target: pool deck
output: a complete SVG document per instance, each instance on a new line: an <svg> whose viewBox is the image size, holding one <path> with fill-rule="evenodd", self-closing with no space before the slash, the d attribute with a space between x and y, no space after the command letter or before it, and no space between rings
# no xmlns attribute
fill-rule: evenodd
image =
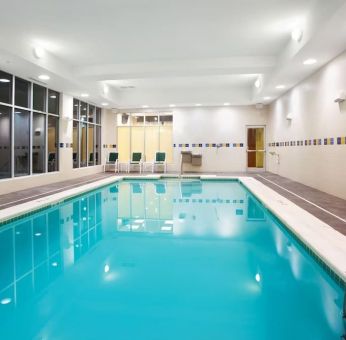
<svg viewBox="0 0 346 340"><path fill-rule="evenodd" d="M215 175L226 176L247 176L255 178L281 195L318 218L346 236L346 200L341 199L318 190L302 184L268 172L262 173L218 173ZM11 193L0 195L0 210L33 200L74 188L113 176L115 173L100 173L94 175L81 177L81 178L54 183ZM135 172L128 176L139 176ZM191 174L185 175L202 175L201 173ZM149 174L143 174L144 177Z"/></svg>

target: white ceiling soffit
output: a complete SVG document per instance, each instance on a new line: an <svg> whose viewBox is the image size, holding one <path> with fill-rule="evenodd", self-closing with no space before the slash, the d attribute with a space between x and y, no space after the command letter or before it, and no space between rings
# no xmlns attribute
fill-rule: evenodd
<svg viewBox="0 0 346 340"><path fill-rule="evenodd" d="M171 104L193 106L196 102L205 105L222 105L225 101L235 105L246 105L262 101L264 96L275 98L283 93L274 88L278 84L284 84L290 88L346 49L346 5L344 0L203 0L197 1L127 0L101 1L82 0L51 2L43 0L34 1L13 0L1 9L0 31L7 33L0 36L0 68L24 77L36 79L39 74L46 73L51 76L47 86L77 96L84 92L91 94L89 100L99 104L106 101L113 107L167 106ZM302 27L304 35L299 43L290 40L290 33L294 27ZM41 59L36 59L31 52L34 46L45 47L46 55ZM314 58L318 61L315 65L307 67L301 64L306 58ZM259 76L263 84L257 89L252 85Z"/></svg>

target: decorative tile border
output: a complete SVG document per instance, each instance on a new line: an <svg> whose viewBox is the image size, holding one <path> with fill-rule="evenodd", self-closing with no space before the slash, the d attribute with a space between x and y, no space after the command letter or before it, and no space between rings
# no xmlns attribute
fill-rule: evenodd
<svg viewBox="0 0 346 340"><path fill-rule="evenodd" d="M103 144L103 148L117 148L117 145L115 144Z"/></svg>
<svg viewBox="0 0 346 340"><path fill-rule="evenodd" d="M333 145L346 145L346 137L330 137L326 138L310 139L300 140L286 141L276 142L272 142L268 143L269 148L270 147L279 147L300 146L312 146Z"/></svg>
<svg viewBox="0 0 346 340"><path fill-rule="evenodd" d="M175 148L186 148L190 147L195 148L222 148L229 148L234 147L232 148L239 147L244 147L244 143L174 143L173 146Z"/></svg>
<svg viewBox="0 0 346 340"><path fill-rule="evenodd" d="M244 200L225 199L198 199L180 198L178 199L174 198L173 201L173 203L213 203L236 204L243 204L244 202Z"/></svg>

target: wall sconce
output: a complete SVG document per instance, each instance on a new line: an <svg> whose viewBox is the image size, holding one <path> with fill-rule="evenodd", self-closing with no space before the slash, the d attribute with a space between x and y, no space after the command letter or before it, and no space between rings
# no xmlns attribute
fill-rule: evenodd
<svg viewBox="0 0 346 340"><path fill-rule="evenodd" d="M293 118L293 114L291 113L289 113L286 115L286 119L289 121L291 121Z"/></svg>
<svg viewBox="0 0 346 340"><path fill-rule="evenodd" d="M338 96L334 101L336 103L341 103L345 101L346 99L346 92L344 91L340 91L339 95Z"/></svg>

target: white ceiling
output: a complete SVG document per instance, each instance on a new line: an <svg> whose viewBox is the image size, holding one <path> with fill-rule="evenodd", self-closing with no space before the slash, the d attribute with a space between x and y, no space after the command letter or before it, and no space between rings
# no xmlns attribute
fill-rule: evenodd
<svg viewBox="0 0 346 340"><path fill-rule="evenodd" d="M135 0L84 0L36 1L12 0L1 6L0 19L0 30L7 33L0 36L0 68L28 77L36 77L41 73L51 74L50 86L74 95L89 91L91 100L96 102L107 101L111 107L139 107L143 104L158 107L175 105L193 105L197 102L203 105L222 105L224 101L236 105L244 105L262 101L264 96L275 98L281 94L275 87L279 83L284 83L289 88L316 70L346 48L346 5L344 0ZM291 40L290 33L297 25L305 31L302 41L298 43ZM45 48L46 56L38 60L33 56L32 48L38 45ZM316 65L308 67L302 65L302 61L312 56L319 61ZM254 90L253 83L260 74L264 83L260 90ZM104 83L110 87L108 93L104 93ZM131 89L123 89L122 86L135 86Z"/></svg>

